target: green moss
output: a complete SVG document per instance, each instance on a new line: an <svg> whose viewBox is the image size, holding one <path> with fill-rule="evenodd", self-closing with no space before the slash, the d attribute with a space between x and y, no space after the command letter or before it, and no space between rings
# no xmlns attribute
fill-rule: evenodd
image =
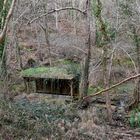
<svg viewBox="0 0 140 140"><path fill-rule="evenodd" d="M49 78L50 76L50 78L54 77L58 78L56 77L63 78L71 78L76 76L80 76L80 66L78 64L74 64L73 62L73 64L67 61L65 61L65 65L63 64L61 65L60 63L58 66L48 67L41 67L31 68L24 70L21 72L22 76L40 76L46 78L44 77Z"/></svg>
<svg viewBox="0 0 140 140"><path fill-rule="evenodd" d="M58 73L56 74L60 73L63 74L67 74L66 70L64 68L56 67L37 67L35 68L31 68L24 70L20 73L22 73L22 75L28 76L32 76L45 73L46 74L50 74L50 75Z"/></svg>
<svg viewBox="0 0 140 140"><path fill-rule="evenodd" d="M47 70L47 68L45 67L41 67L37 68L30 68L22 71L21 74L24 75L30 76L36 74L44 72L48 71Z"/></svg>

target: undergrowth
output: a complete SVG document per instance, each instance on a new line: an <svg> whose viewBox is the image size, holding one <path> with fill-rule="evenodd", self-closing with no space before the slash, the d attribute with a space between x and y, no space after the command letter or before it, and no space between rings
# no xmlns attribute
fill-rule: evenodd
<svg viewBox="0 0 140 140"><path fill-rule="evenodd" d="M98 120L98 117L96 116L96 112L95 108L91 108L91 110L84 111L80 111L80 112L72 105L74 104L55 104L55 102L32 102L32 103L25 99L21 100L23 101L18 101L14 103L12 102L8 102L4 100L0 100L0 139L5 140L3 139L18 140L30 140L28 139L37 140L47 140L45 139L54 140L68 140L66 139L75 140L79 140L77 139L86 140L98 139L100 140L105 139L109 139L106 132L107 131L106 127L102 126L97 126L94 122Z"/></svg>
<svg viewBox="0 0 140 140"><path fill-rule="evenodd" d="M134 84L132 83L127 83L123 85L122 85L117 88L116 87L117 92L121 94L126 93L132 93L134 89Z"/></svg>
<svg viewBox="0 0 140 140"><path fill-rule="evenodd" d="M61 138L63 134L61 128L60 130L61 125L64 125L64 123L72 123L75 119L79 117L74 114L68 108L66 111L66 106L62 105L49 104L44 102L42 103L31 103L25 100L15 103L5 103L7 102L1 100L0 103L0 128L1 132L0 135L0 139L3 139L10 138L11 140L16 138L17 139L43 139L43 137L51 138L52 136L57 138L57 140ZM67 112L69 110L69 115Z"/></svg>
<svg viewBox="0 0 140 140"><path fill-rule="evenodd" d="M138 108L137 108L131 111L130 120L129 118L130 126L133 127L140 127L140 107Z"/></svg>
<svg viewBox="0 0 140 140"><path fill-rule="evenodd" d="M101 86L95 86L97 87L93 86L90 86L88 89L88 93L89 95L97 92L103 89Z"/></svg>

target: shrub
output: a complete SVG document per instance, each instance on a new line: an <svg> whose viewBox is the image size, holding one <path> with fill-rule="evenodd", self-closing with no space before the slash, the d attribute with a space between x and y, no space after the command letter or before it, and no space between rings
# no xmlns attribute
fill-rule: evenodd
<svg viewBox="0 0 140 140"><path fill-rule="evenodd" d="M130 116L129 123L130 121L130 126L133 127L140 127L140 110L138 109L136 109L132 111Z"/></svg>

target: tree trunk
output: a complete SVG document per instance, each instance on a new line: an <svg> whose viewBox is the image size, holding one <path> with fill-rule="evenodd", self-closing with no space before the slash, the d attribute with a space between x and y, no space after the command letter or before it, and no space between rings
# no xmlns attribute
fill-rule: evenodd
<svg viewBox="0 0 140 140"><path fill-rule="evenodd" d="M51 48L49 38L49 33L47 21L47 17L45 15L44 19L45 27L43 29L45 34L45 38L48 51L48 54L49 64L51 67L52 63L51 50ZM44 14L47 8L44 6Z"/></svg>
<svg viewBox="0 0 140 140"><path fill-rule="evenodd" d="M73 11L73 16L72 20L73 18L74 30L74 34L76 34L77 33L76 28L76 20L77 12L75 11ZM76 7L75 4L76 1L74 0L72 0L72 7Z"/></svg>
<svg viewBox="0 0 140 140"><path fill-rule="evenodd" d="M88 90L89 81L88 80L89 71L90 57L91 44L91 40L90 25L90 0L87 0L86 3L86 7L87 11L86 16L86 29L87 35L86 44L87 52L85 57L84 60L82 68L83 68L82 70L82 74L80 88L80 93L81 97L87 96Z"/></svg>
<svg viewBox="0 0 140 140"><path fill-rule="evenodd" d="M137 57L136 55L137 61L136 59L137 63L136 61L137 65L137 70L139 74L140 72L140 47L139 42L140 40L138 35L137 34L135 27L133 27L134 41L134 42L136 46L136 53ZM134 90L134 98L135 102L134 100L134 106L137 107L139 103L140 99L140 78L138 78L136 82L136 86Z"/></svg>
<svg viewBox="0 0 140 140"><path fill-rule="evenodd" d="M13 26L13 35L15 44L16 52L16 58L19 63L20 69L23 69L22 59L21 54L21 50L19 44L18 36L17 35L17 30L18 32L17 28L17 24L15 23Z"/></svg>
<svg viewBox="0 0 140 140"><path fill-rule="evenodd" d="M58 31L59 30L58 21L58 12L56 12L55 15L56 29ZM56 10L58 8L57 1L56 0L54 5Z"/></svg>
<svg viewBox="0 0 140 140"><path fill-rule="evenodd" d="M101 11L102 13L102 4L100 0L97 0L97 8L98 12L96 14L96 20L97 20L99 25L97 25L95 26L99 28L98 30L101 32L103 44L102 46L103 48L103 78L104 88L108 88L109 86L109 80L110 80L108 72L108 48L109 46L107 45L109 41L109 39L108 35L106 31L106 28L104 22L102 18ZM112 123L112 117L111 104L111 100L108 92L105 93L106 99L106 105L108 114L109 122ZM97 22L95 23L97 24Z"/></svg>
<svg viewBox="0 0 140 140"><path fill-rule="evenodd" d="M2 50L0 50L1 51L2 51L0 57L1 66L0 64L1 69L0 67L0 72L1 78L3 78L7 75L7 71L6 60L7 56L6 58L6 51L5 42L5 38L2 43L1 42L0 47Z"/></svg>
<svg viewBox="0 0 140 140"><path fill-rule="evenodd" d="M108 55L108 51L106 47L106 45L103 50L104 51L103 56L103 76L104 88L108 88L109 86L109 81L110 77L109 79L108 68L108 57L107 59ZM108 115L109 122L112 123L112 114L111 105L111 101L108 90L106 93L105 91L106 100L106 104Z"/></svg>
<svg viewBox="0 0 140 140"><path fill-rule="evenodd" d="M1 39L0 37L1 42L0 40L0 56L1 66L0 64L1 68L0 71L1 77L5 77L7 73L6 66L6 56L5 41L5 34ZM0 22L0 29L3 29L4 27L6 15L6 8L7 0L4 0L2 4L2 8L1 12L5 14L1 17Z"/></svg>
<svg viewBox="0 0 140 140"><path fill-rule="evenodd" d="M1 27L0 28L3 28L5 23L6 13L6 8L7 0L4 0L3 5L2 11L4 14L1 19Z"/></svg>
<svg viewBox="0 0 140 140"><path fill-rule="evenodd" d="M6 74L6 52L5 43L6 33L8 25L9 22L13 12L14 8L15 8L16 0L13 0L11 4L10 8L7 13L7 15L5 15L5 16L1 18L0 25L1 23L1 28L2 32L0 34L0 49L1 53L0 51L0 55L1 67L0 65L1 69L1 72L5 74L4 75ZM7 1L5 1L7 0L3 1L3 9L7 10L5 8L5 5Z"/></svg>
<svg viewBox="0 0 140 140"><path fill-rule="evenodd" d="M0 34L0 45L2 43L5 38L8 25L9 22L11 18L13 11L15 7L16 3L17 0L13 0L11 4L11 6L6 17L4 25L2 29L2 32Z"/></svg>

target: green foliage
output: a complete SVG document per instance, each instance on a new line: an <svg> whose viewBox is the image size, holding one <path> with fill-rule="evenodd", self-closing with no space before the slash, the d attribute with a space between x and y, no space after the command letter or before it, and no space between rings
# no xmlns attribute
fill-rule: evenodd
<svg viewBox="0 0 140 140"><path fill-rule="evenodd" d="M3 2L4 2L4 0L2 0L0 1L0 29L3 28L4 25L2 25L2 21L1 20L4 18L4 21L3 24L5 23L5 21L11 3L11 0L8 0L5 7L5 9L3 9ZM3 10L2 9L3 9Z"/></svg>
<svg viewBox="0 0 140 140"><path fill-rule="evenodd" d="M2 16L2 12L3 4L4 0L1 0L0 3L0 30L1 28L1 24Z"/></svg>
<svg viewBox="0 0 140 140"><path fill-rule="evenodd" d="M10 93L16 95L24 91L25 90L25 86L24 83L20 83L20 84L15 83L14 85L13 83L12 87L11 85L9 90L12 92Z"/></svg>
<svg viewBox="0 0 140 140"><path fill-rule="evenodd" d="M139 46L140 42L140 36L135 34L134 40L134 44L137 46ZM137 36L137 40L136 38Z"/></svg>
<svg viewBox="0 0 140 140"><path fill-rule="evenodd" d="M92 14L96 17L98 18L102 11L102 4L100 3L98 4L97 0L92 0Z"/></svg>
<svg viewBox="0 0 140 140"><path fill-rule="evenodd" d="M0 60L2 57L5 44L5 41L3 41L0 45Z"/></svg>
<svg viewBox="0 0 140 140"><path fill-rule="evenodd" d="M4 25L7 14L10 6L11 0L7 1L5 9L3 9L3 2L4 2L4 0L2 0L0 1L0 29L2 29ZM0 44L0 60L2 58L2 55L3 55L3 50L4 50L5 43L6 43L5 40ZM2 19L4 19L3 23L2 23ZM2 9L3 9L3 10Z"/></svg>
<svg viewBox="0 0 140 140"><path fill-rule="evenodd" d="M100 1L94 0L92 2L92 12L96 19L96 45L99 47L101 47L107 44L108 44L108 42L115 39L116 35L116 30L110 26L110 25L106 20L105 22L102 18L102 3ZM103 36L105 36L109 39L104 39L106 38Z"/></svg>
<svg viewBox="0 0 140 140"><path fill-rule="evenodd" d="M66 67L68 74L69 74L72 75L70 74L77 76L75 77L79 77L80 79L81 73L79 64L73 63L72 65L72 63L66 66Z"/></svg>
<svg viewBox="0 0 140 140"><path fill-rule="evenodd" d="M102 87L98 86L94 87L92 86L88 88L88 93L89 95L97 92L103 89Z"/></svg>
<svg viewBox="0 0 140 140"><path fill-rule="evenodd" d="M108 22L104 22L104 26L108 37L110 41L113 40L111 41L115 40L116 34L116 29L111 27ZM104 45L108 44L108 41L104 40L102 31L100 31L99 27L97 27L96 34L96 45L100 47L104 46ZM100 25L98 23L95 24Z"/></svg>
<svg viewBox="0 0 140 140"><path fill-rule="evenodd" d="M138 22L137 22L139 18L139 12L136 7L135 5L136 1L135 0L131 1L133 0L123 0L125 1L121 1L120 4L121 13L123 16L123 18L127 20L128 27L127 32L128 37L133 40L133 42L136 46L140 46L138 45L140 42L140 38L136 30Z"/></svg>
<svg viewBox="0 0 140 140"><path fill-rule="evenodd" d="M134 84L132 83L129 83L122 85L117 88L117 92L120 94L127 93L132 93L134 89Z"/></svg>
<svg viewBox="0 0 140 140"><path fill-rule="evenodd" d="M132 111L131 114L129 121L130 122L130 126L133 127L140 127L140 109L136 109Z"/></svg>
<svg viewBox="0 0 140 140"><path fill-rule="evenodd" d="M127 57L122 57L120 60L120 64L126 66L130 68L134 67L134 65L131 59ZM132 49L131 52L133 51ZM115 64L115 63L114 62L114 64Z"/></svg>
<svg viewBox="0 0 140 140"><path fill-rule="evenodd" d="M135 25L131 24L130 23L129 28L130 30L127 32L128 36L132 39L134 44L136 45L134 46L139 46L140 42L140 37L137 32L136 29Z"/></svg>
<svg viewBox="0 0 140 140"><path fill-rule="evenodd" d="M133 5L135 1L133 0L134 1L130 0L124 0L119 3L120 5L121 11L124 16L130 17L134 16L135 12L134 8L133 10Z"/></svg>
<svg viewBox="0 0 140 140"><path fill-rule="evenodd" d="M132 10L129 4L127 4L121 3L120 6L124 15L127 16L133 16Z"/></svg>

